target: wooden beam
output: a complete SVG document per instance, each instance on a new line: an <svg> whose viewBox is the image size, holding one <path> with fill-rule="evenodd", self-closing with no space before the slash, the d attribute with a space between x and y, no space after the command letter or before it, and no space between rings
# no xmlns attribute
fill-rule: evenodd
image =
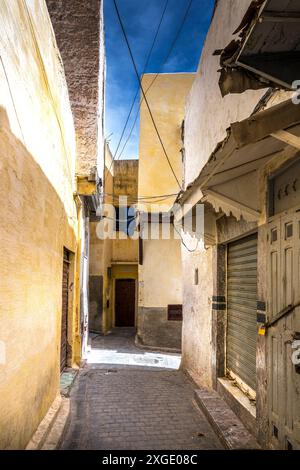
<svg viewBox="0 0 300 470"><path fill-rule="evenodd" d="M277 132L295 125L299 124L300 120L300 105L294 105L290 99L286 101L267 109L248 118L243 121L234 123L231 126L231 130L236 143L237 147L240 148L249 144L257 142Z"/></svg>
<svg viewBox="0 0 300 470"><path fill-rule="evenodd" d="M281 130L271 134L272 136L273 137L299 150L300 150L300 137L294 135L284 130Z"/></svg>
<svg viewBox="0 0 300 470"><path fill-rule="evenodd" d="M265 21L266 22L278 22L289 23L300 22L300 14L299 12L289 11L286 12L282 11L264 11L262 15L259 19L260 24L261 23Z"/></svg>
<svg viewBox="0 0 300 470"><path fill-rule="evenodd" d="M200 202L203 196L203 194L199 186L195 186L190 192L188 196L184 201L181 207L181 209L178 209L174 211L174 217L177 222L186 216L186 215L191 209L193 207Z"/></svg>

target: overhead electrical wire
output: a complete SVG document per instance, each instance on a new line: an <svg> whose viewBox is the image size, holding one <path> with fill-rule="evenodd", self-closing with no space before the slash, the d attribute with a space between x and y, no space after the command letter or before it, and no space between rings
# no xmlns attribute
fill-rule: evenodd
<svg viewBox="0 0 300 470"><path fill-rule="evenodd" d="M141 198L141 199L128 196L123 196L126 197L129 204L136 204L140 203L149 204L154 204L168 200L173 197L177 195L175 194L171 195L169 195L153 198ZM120 196L106 195L107 199L112 199L111 203L118 203L120 200ZM106 203L110 203L107 200Z"/></svg>
<svg viewBox="0 0 300 470"><path fill-rule="evenodd" d="M177 41L182 31L182 30L187 18L193 2L193 0L190 0L183 17L181 23L170 48L164 60L160 66L164 66L167 62L173 51ZM141 100L132 125L131 129L122 149L117 158L117 160L119 160L123 154L128 143L131 137L137 121L142 103L143 99L143 97ZM151 88L158 77L160 73L156 73L156 74L154 78L145 92L146 95Z"/></svg>
<svg viewBox="0 0 300 470"><path fill-rule="evenodd" d="M114 153L110 167L107 173L109 173L114 161L116 158L127 127L127 125L131 116L135 103L139 93L140 87L138 87L132 103L127 117L120 137L116 150ZM162 13L157 29L148 54L143 70L143 74L144 74L148 66L154 47L161 27L166 11L168 6L169 0L166 0Z"/></svg>
<svg viewBox="0 0 300 470"><path fill-rule="evenodd" d="M193 249L189 248L183 239L182 235L181 234L177 229L174 223L173 224L174 230L176 231L179 236L181 240L182 245L185 247L188 252L193 253L197 251L199 244L199 240L197 240L197 243L195 248Z"/></svg>
<svg viewBox="0 0 300 470"><path fill-rule="evenodd" d="M109 196L114 198L117 199L121 196L122 196L137 200L146 200L162 198L167 197L177 196L177 193L167 194L160 195L154 196L139 196L135 197L128 195L122 195L118 196L112 193L104 193L105 196Z"/></svg>
<svg viewBox="0 0 300 470"><path fill-rule="evenodd" d="M155 121L148 101L144 91L134 58L124 25L117 5L116 0L113 0L119 22L124 36L125 42L126 42L136 75L141 89L143 97L147 107L156 133L170 168L177 183L179 187L180 191L183 190L177 176L173 168L161 137Z"/></svg>

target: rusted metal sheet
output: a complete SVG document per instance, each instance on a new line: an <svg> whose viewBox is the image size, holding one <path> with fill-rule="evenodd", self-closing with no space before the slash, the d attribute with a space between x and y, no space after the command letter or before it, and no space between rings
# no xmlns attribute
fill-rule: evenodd
<svg viewBox="0 0 300 470"><path fill-rule="evenodd" d="M220 61L222 69L219 85L223 96L229 93L241 93L249 89L254 89L279 86L285 89L292 90L294 87L293 82L298 79L297 75L299 70L300 58L299 33L300 15L299 0L254 0L251 4L239 28L233 34L239 34L221 53Z"/></svg>
<svg viewBox="0 0 300 470"><path fill-rule="evenodd" d="M256 387L256 349L257 327L256 319L257 313L257 234L255 234L233 243L228 246L228 264L227 287L228 302L227 313L228 317L227 334L227 369L238 377L255 391Z"/></svg>

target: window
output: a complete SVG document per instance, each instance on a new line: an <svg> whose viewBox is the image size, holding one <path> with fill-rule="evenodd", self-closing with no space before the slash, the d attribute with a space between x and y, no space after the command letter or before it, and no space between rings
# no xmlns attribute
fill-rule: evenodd
<svg viewBox="0 0 300 470"><path fill-rule="evenodd" d="M168 321L182 321L183 317L182 312L182 305L168 305Z"/></svg>
<svg viewBox="0 0 300 470"><path fill-rule="evenodd" d="M198 268L196 268L194 274L194 284L197 285L199 284L199 272Z"/></svg>
<svg viewBox="0 0 300 470"><path fill-rule="evenodd" d="M129 236L133 236L135 229L136 231L136 224L135 222L136 216L134 207L115 207L115 231L119 232L121 231L125 233Z"/></svg>

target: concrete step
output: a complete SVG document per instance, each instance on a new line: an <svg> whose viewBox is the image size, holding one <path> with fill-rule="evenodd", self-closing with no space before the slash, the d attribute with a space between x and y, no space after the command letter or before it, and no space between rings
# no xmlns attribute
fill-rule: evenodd
<svg viewBox="0 0 300 470"><path fill-rule="evenodd" d="M223 445L230 450L255 450L260 449L260 447L256 440L248 431L223 399L219 396L217 392L203 389L196 389L194 393L196 402L201 410L204 414L218 436Z"/></svg>

